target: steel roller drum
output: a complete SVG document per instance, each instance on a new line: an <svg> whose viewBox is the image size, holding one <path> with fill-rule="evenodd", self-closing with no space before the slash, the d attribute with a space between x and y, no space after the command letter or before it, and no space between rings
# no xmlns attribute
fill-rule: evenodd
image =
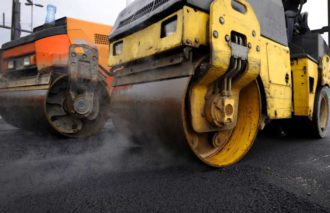
<svg viewBox="0 0 330 213"><path fill-rule="evenodd" d="M0 112L1 116L9 123L15 126L20 128L29 130L33 130L37 127L45 130L50 128L46 117L44 108L48 92L47 87L43 89L30 90L22 91L14 91L0 92L0 102L1 100Z"/></svg>
<svg viewBox="0 0 330 213"><path fill-rule="evenodd" d="M158 143L160 142L169 146L169 147L182 150L183 146L187 148L188 143L186 142L183 122L184 124L184 104L187 88L191 77L184 77L167 80L124 86L115 87L112 95L111 106L111 116L116 126L126 134L130 134L134 138L138 138L140 143Z"/></svg>

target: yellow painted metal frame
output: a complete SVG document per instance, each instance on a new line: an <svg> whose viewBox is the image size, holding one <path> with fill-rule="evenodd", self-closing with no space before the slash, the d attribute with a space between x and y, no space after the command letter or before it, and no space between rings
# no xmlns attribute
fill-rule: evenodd
<svg viewBox="0 0 330 213"><path fill-rule="evenodd" d="M227 0L215 0L211 6L210 22L211 58L211 67L203 78L194 84L191 95L191 103L192 125L195 131L201 133L214 130L210 125L203 115L206 103L205 98L210 87L228 71L232 54L232 50L228 42L225 38L231 35L233 31L244 35L250 47L248 54L248 67L245 73L237 81L233 82L232 89L232 96L235 102L233 106L234 106L236 113L239 105L239 96L240 90L256 79L260 72L261 63L260 46L260 27L258 19L249 3L242 0L238 0L246 9L245 13L238 12L231 5L232 2Z"/></svg>
<svg viewBox="0 0 330 213"><path fill-rule="evenodd" d="M242 89L240 98L239 113L238 119L236 127L230 134L230 139L226 145L218 149L211 146L209 141L208 134L201 134L197 133L191 128L189 119L185 118L186 122L184 122L185 126L185 132L191 148L196 155L204 162L209 165L216 167L223 167L231 165L242 159L252 146L257 135L261 113L261 98L257 82L253 82Z"/></svg>
<svg viewBox="0 0 330 213"><path fill-rule="evenodd" d="M154 55L183 45L198 47L201 45L208 45L208 32L206 27L207 25L209 16L205 13L191 8L185 5L182 9L168 16L162 20L142 30L110 44L109 65L113 66ZM175 33L167 37L161 38L161 31L162 23L175 16L177 16L177 28ZM123 52L119 55L113 55L113 45L123 40Z"/></svg>
<svg viewBox="0 0 330 213"><path fill-rule="evenodd" d="M314 109L314 104L316 91L318 84L318 64L308 58L300 58L292 61L293 82L294 100L294 116L307 116L312 120ZM310 82L311 79L314 82Z"/></svg>
<svg viewBox="0 0 330 213"><path fill-rule="evenodd" d="M324 86L328 86L329 88L330 84L330 56L328 55L324 55L322 59L322 63L321 80L321 85Z"/></svg>
<svg viewBox="0 0 330 213"><path fill-rule="evenodd" d="M282 119L291 118L293 109L292 98L292 79L291 72L290 55L289 48L263 37L261 39L261 61L262 59L260 77L262 81L264 91L267 105L267 117L270 119ZM289 77L286 81L286 74Z"/></svg>
<svg viewBox="0 0 330 213"><path fill-rule="evenodd" d="M240 98L239 114L237 124L233 131L230 139L224 148L220 151L212 156L202 160L206 163L218 167L222 167L229 166L241 160L251 148L254 142L258 132L259 127L259 123L261 115L261 99L257 83L253 82L245 87L242 91Z"/></svg>

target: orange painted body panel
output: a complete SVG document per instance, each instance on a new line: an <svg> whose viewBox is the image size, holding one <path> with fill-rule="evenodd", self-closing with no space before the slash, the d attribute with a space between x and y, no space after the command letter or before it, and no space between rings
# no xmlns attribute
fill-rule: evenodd
<svg viewBox="0 0 330 213"><path fill-rule="evenodd" d="M112 26L84 21L72 18L67 18L67 26L68 36L72 44L89 44L90 46L94 46L98 49L99 57L99 64L104 70L109 70L108 63L109 45L108 36L112 30ZM100 70L100 73L107 79L107 83L111 89L112 85L112 77Z"/></svg>
<svg viewBox="0 0 330 213"><path fill-rule="evenodd" d="M3 56L4 59L8 59L9 58L22 56L34 53L35 51L35 47L33 43L29 44L26 44L22 46L20 46L4 51L2 56Z"/></svg>
<svg viewBox="0 0 330 213"><path fill-rule="evenodd" d="M51 36L37 40L32 43L22 45L9 49L3 51L1 59L1 69L6 71L8 65L7 63L8 59L13 58L22 57L26 55L35 55L34 59L38 70L40 71L54 67L66 67L68 62L70 44L87 44L98 49L99 59L100 72L107 80L109 91L111 93L112 79L104 70L108 71L109 69L107 59L108 61L108 55L109 47L108 36L112 30L111 26L70 18L66 18L67 26L67 34Z"/></svg>
<svg viewBox="0 0 330 213"><path fill-rule="evenodd" d="M49 67L55 66L58 67L63 67L67 66L68 60L69 48L71 44L69 39L67 35L56 35L58 36L53 36L42 39L35 42L36 52L36 60L37 66L39 71Z"/></svg>
<svg viewBox="0 0 330 213"><path fill-rule="evenodd" d="M67 25L68 35L72 44L78 44L83 41L83 43L86 42L86 43L97 47L99 54L99 64L104 68L108 68L108 59L109 45L108 36L111 32L112 28L111 26L84 21L71 18L67 18Z"/></svg>

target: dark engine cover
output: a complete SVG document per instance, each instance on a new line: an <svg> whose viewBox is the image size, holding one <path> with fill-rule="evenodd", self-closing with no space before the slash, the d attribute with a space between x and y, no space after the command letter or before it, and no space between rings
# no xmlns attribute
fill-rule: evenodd
<svg viewBox="0 0 330 213"><path fill-rule="evenodd" d="M298 35L294 36L291 43L290 44L290 48L292 56L292 58L306 57L307 56L311 57L317 62L321 61L323 56L327 53L328 47L326 43L320 34L311 32L302 35Z"/></svg>

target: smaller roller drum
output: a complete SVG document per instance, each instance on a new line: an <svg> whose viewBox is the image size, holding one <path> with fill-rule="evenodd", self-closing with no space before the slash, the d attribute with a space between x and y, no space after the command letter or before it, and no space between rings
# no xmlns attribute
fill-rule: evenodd
<svg viewBox="0 0 330 213"><path fill-rule="evenodd" d="M69 78L67 75L63 75L55 78L49 89L47 87L23 91L12 91L0 92L0 98L1 104L0 109L0 113L4 120L10 124L19 128L39 133L47 133L51 131L58 134L69 137L85 137L95 134L102 129L108 117L107 110L109 106L109 97L105 84L99 83L95 89L92 103L80 97L73 103L68 91L69 85ZM76 105L77 111L71 108L72 105ZM90 113L86 114L88 112L90 107Z"/></svg>
<svg viewBox="0 0 330 213"><path fill-rule="evenodd" d="M317 138L322 138L326 137L328 131L329 117L329 102L328 91L327 93L328 88L326 87L321 87L317 92L317 93L315 97L315 101L313 117L312 126L312 135Z"/></svg>

